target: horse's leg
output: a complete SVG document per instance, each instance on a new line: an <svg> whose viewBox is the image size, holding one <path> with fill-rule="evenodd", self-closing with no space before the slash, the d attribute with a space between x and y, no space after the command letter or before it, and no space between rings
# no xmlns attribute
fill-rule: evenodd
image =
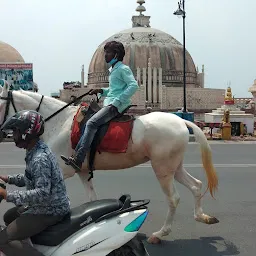
<svg viewBox="0 0 256 256"><path fill-rule="evenodd" d="M175 170L171 170L169 166L159 164L159 165L155 164L151 164L156 174L157 178L166 197L168 204L168 211L166 219L162 228L158 231L153 233L149 239L148 240L149 243L160 243L162 237L165 236L169 235L171 231L171 228L174 217L180 198L180 197L176 190L174 183L174 178Z"/></svg>
<svg viewBox="0 0 256 256"><path fill-rule="evenodd" d="M92 179L88 182L89 174L88 172L81 172L77 173L81 181L82 182L86 192L87 197L88 195L89 201L93 201L97 200L97 196L93 186Z"/></svg>
<svg viewBox="0 0 256 256"><path fill-rule="evenodd" d="M214 217L210 216L203 213L203 210L201 204L201 194L202 182L199 180L195 178L188 173L183 166L183 164L181 164L178 168L177 172L175 174L175 180L176 180L180 183L185 186L191 191L194 196L195 200L194 217L196 221L208 224L214 224L220 222Z"/></svg>

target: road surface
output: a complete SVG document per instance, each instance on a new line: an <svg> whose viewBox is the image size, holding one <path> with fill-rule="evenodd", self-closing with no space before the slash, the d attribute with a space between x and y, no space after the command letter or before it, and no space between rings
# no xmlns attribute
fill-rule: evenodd
<svg viewBox="0 0 256 256"><path fill-rule="evenodd" d="M173 225L172 233L164 241L161 245L147 245L150 254L161 256L171 255L176 256L221 256L232 255L251 256L255 255L256 247L255 239L256 235L256 152L254 144L220 144L211 144L214 162L219 176L219 189L214 200L207 194L203 200L203 207L205 212L218 218L221 223L210 226L196 222L193 218L193 196L184 186L177 184L177 188L181 198ZM165 199L149 163L137 167L121 171L107 172L96 172L94 180L95 188L99 198L119 197L122 193L130 193L133 199L140 199L147 198L151 200L149 207L151 213L140 232L148 236L162 226L167 210ZM24 172L24 151L16 148L12 143L1 143L0 148L0 174ZM191 174L205 183L205 175L201 166L200 152L197 144L193 143L188 146L185 157L185 167ZM76 206L83 203L84 190L80 181L76 176L66 181L72 205ZM3 213L13 205L2 202L0 215L1 221Z"/></svg>

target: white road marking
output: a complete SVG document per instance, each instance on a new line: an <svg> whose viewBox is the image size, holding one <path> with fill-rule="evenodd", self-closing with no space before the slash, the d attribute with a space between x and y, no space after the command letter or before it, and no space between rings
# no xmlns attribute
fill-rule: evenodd
<svg viewBox="0 0 256 256"><path fill-rule="evenodd" d="M23 165L0 165L0 169L17 169L24 168L27 166Z"/></svg>
<svg viewBox="0 0 256 256"><path fill-rule="evenodd" d="M251 168L256 167L256 164L215 164L213 165L217 168ZM21 169L27 167L24 165L0 165L0 169ZM184 167L187 168L203 168L203 165L201 164L184 164ZM148 163L145 163L134 167L135 168L149 168L153 167Z"/></svg>
<svg viewBox="0 0 256 256"><path fill-rule="evenodd" d="M214 164L214 167L219 168L249 168L256 167L256 164ZM187 168L203 168L203 165L201 164L184 164L184 167ZM136 167L143 168L149 168L152 166L149 164L143 164Z"/></svg>

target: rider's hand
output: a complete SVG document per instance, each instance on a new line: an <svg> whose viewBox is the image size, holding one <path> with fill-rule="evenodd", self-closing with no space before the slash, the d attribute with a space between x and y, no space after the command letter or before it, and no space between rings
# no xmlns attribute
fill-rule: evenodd
<svg viewBox="0 0 256 256"><path fill-rule="evenodd" d="M103 90L101 89L93 89L89 94L89 95L93 95L93 94L97 95L98 93L103 94Z"/></svg>
<svg viewBox="0 0 256 256"><path fill-rule="evenodd" d="M0 188L0 196L2 196L5 200L7 196L7 194L6 190L1 187Z"/></svg>
<svg viewBox="0 0 256 256"><path fill-rule="evenodd" d="M115 106L111 104L109 106L117 110L119 109Z"/></svg>
<svg viewBox="0 0 256 256"><path fill-rule="evenodd" d="M4 176L0 175L0 180L2 180L6 183L8 183L8 176Z"/></svg>

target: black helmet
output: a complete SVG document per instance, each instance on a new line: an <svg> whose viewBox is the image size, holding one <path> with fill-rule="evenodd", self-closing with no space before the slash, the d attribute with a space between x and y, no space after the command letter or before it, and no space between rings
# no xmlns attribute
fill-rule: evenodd
<svg viewBox="0 0 256 256"><path fill-rule="evenodd" d="M40 113L37 112L32 110L23 110L19 112L18 112L14 115L6 120L4 124L2 125L1 130L5 131L8 130L19 130L22 140L30 139L38 137L44 133L44 122L43 118Z"/></svg>

